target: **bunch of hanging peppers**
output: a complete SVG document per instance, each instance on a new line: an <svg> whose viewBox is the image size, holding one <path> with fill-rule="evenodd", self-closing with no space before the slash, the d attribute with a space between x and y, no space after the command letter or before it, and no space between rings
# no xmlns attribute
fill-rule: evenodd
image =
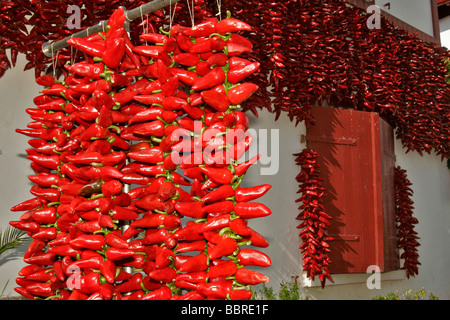
<svg viewBox="0 0 450 320"><path fill-rule="evenodd" d="M413 191L410 187L412 184L407 177L406 170L398 166L395 169L395 184L396 206L396 220L398 224L397 239L398 237L398 245L403 251L400 257L404 262L403 269L406 269L406 276L409 277L418 274L418 265L422 264L418 260L419 256L417 247L421 245L418 241L419 238L413 226L419 222L413 215L414 203L411 197L413 195Z"/></svg>
<svg viewBox="0 0 450 320"><path fill-rule="evenodd" d="M34 184L30 191L34 197L13 207L14 212L24 211L19 220L9 222L14 227L27 232L33 239L23 259L27 264L18 274L16 292L31 299L91 300L220 299L251 299L251 286L270 280L266 275L253 270L251 266L268 267L272 261L264 252L249 246L264 248L269 245L265 238L248 225L248 220L270 215L272 211L262 203L252 201L264 195L272 187L268 184L246 188L240 186L246 172L260 157L241 161L252 142L252 136L247 131L249 124L245 114L236 109L259 88L254 84L242 81L249 75L258 71L259 64L239 57L242 52L251 51L253 45L239 33L252 28L244 22L230 17L219 21L214 17L192 27L174 25L167 31L144 33L139 35L147 44L133 45L123 26L125 18L123 9L117 9L109 19L106 31L83 38L72 38L67 43L84 54L85 61L64 65L69 74L61 81L47 74L35 79L45 89L34 100L36 107L26 109L32 120L26 129L15 130L29 137L28 159L35 174L29 177Z"/></svg>
<svg viewBox="0 0 450 320"><path fill-rule="evenodd" d="M295 177L299 184L299 189L297 193L301 193L301 197L295 201L303 203L299 207L300 213L296 219L303 222L296 227L300 229L300 237L302 241L300 245L303 263L303 269L313 281L317 275L323 288L327 279L333 282L328 265L332 262L328 255L330 251L328 241L333 239L327 235L327 228L330 224L331 216L327 214L323 205L321 198L326 195L326 190L322 186L320 174L320 167L317 161L318 153L310 149L305 148L300 153L294 154L297 165L301 166L301 172Z"/></svg>

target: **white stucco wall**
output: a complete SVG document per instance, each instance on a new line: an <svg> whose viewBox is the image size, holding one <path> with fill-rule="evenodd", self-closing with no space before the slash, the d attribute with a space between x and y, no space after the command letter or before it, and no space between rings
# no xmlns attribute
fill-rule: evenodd
<svg viewBox="0 0 450 320"><path fill-rule="evenodd" d="M385 11L400 19L405 22L430 35L433 36L432 12L430 2L429 0L375 0L375 4ZM384 5L390 2L390 8Z"/></svg>
<svg viewBox="0 0 450 320"><path fill-rule="evenodd" d="M413 182L415 213L420 222L416 227L421 237L419 251L421 264L418 277L406 280L403 272L398 271L382 275L381 289L369 290L366 285L368 274L336 276L334 280L341 285L329 285L324 289L317 287L302 287L302 293L314 299L369 299L374 296L392 291L417 290L424 288L431 291L442 299L450 299L450 280L447 273L450 262L450 215L449 208L450 172L437 156L430 155L420 156L416 153L405 154L397 140L396 149L398 164L407 169L409 179ZM250 186L269 182L274 187L260 200L272 208L273 214L267 218L251 220L250 225L267 238L271 245L263 250L272 258L273 266L263 270L271 279L270 285L277 289L280 283L290 281L292 276L301 276L301 266L297 225L299 221L294 220L298 213L297 195L298 185L294 178L300 170L295 164L292 154L300 151L305 146L300 143L300 136L306 132L303 123L295 127L284 114L276 123L272 114L261 110L259 119L250 115L252 130L268 130L279 129L279 139L273 141L279 149L279 166L276 175L260 175L260 168L269 166L261 164L253 166L246 176L244 184ZM28 138L14 132L15 128L25 128L30 119L24 109L33 106L32 99L39 94L40 87L34 84L34 71L23 72L24 60L20 55L18 66L0 79L0 148L2 152L0 156L0 227L5 228L10 220L18 220L20 213L14 213L9 211L12 206L32 197L29 193L30 183L27 176L33 174L29 166L29 161L24 158ZM14 289L17 272L25 265L21 258L26 248L3 254L0 258L0 289L9 281L4 295L16 296ZM275 161L276 155L272 155L271 159Z"/></svg>
<svg viewBox="0 0 450 320"><path fill-rule="evenodd" d="M450 48L450 16L448 16L440 20L440 29L441 45L444 47Z"/></svg>

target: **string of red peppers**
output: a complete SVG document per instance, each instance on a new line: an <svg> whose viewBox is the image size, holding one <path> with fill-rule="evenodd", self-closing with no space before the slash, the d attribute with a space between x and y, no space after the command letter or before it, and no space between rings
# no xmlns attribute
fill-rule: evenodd
<svg viewBox="0 0 450 320"><path fill-rule="evenodd" d="M247 225L247 220L269 215L272 211L263 204L251 201L263 196L270 188L269 184L242 189L240 185L247 169L257 161L258 157L238 163L253 140L248 133L248 118L237 108L258 89L257 85L242 80L256 71L260 65L239 57L240 53L252 49L238 32L251 29L250 25L230 17L219 21L213 18L192 28L174 24L169 32L140 34L149 45L133 45L123 27L125 17L121 8L109 18L107 31L92 35L85 39L73 38L68 43L85 54L86 60L65 66L69 74L61 82L48 75L37 77L36 82L46 88L33 100L37 108L28 108L27 112L33 120L26 129L16 131L29 137L28 158L35 173L30 179L34 184L30 191L35 197L13 207L12 211L25 211L18 221L10 221L11 225L28 233L33 240L23 258L27 265L19 273L15 290L23 296L34 299L144 300L165 299L251 299L251 286L270 280L264 274L251 270L252 266L269 267L272 261L265 253L247 246L268 247L268 241Z"/></svg>
<svg viewBox="0 0 450 320"><path fill-rule="evenodd" d="M294 0L274 1L266 0L262 1L250 0L244 3L236 0L222 0L222 7L233 12L237 18L248 22L254 27L249 37L255 45L254 51L247 56L256 58L261 64L261 74L249 79L263 88L270 88L259 93L256 105L274 112L278 117L283 111L297 123L304 120L306 124L314 121L309 109L311 105L325 105L381 113L396 130L396 134L407 151L416 151L420 154L434 152L444 158L448 158L449 152L447 141L449 134L448 119L450 95L446 81L446 67L442 60L448 59L448 50L423 41L390 23L382 16L381 29L369 29L366 25L368 15L365 11L350 5L345 0L313 1ZM244 105L244 110L252 110L251 106ZM215 4L209 3L211 11ZM267 85L268 78L271 86Z"/></svg>
<svg viewBox="0 0 450 320"><path fill-rule="evenodd" d="M303 203L299 207L300 213L296 219L303 222L296 227L303 230L300 231L300 237L302 241L300 247L302 255L303 269L308 277L313 280L318 276L323 289L327 279L333 282L328 265L332 262L328 255L330 251L328 241L333 239L327 235L327 228L330 224L331 217L326 213L321 199L325 194L325 190L322 186L320 174L320 167L317 161L318 153L310 149L305 148L299 154L294 154L297 165L301 166L301 172L295 177L299 184L299 189L297 193L301 193L301 196L295 201Z"/></svg>
<svg viewBox="0 0 450 320"><path fill-rule="evenodd" d="M406 270L406 274L408 278L417 274L418 274L418 265L422 264L418 260L419 256L417 247L421 245L417 240L421 238L417 236L417 233L414 229L414 225L418 223L418 220L413 215L414 203L411 198L413 191L410 187L412 184L407 177L406 171L400 167L398 165L395 169L396 212L396 220L398 224L398 230L397 235L399 248L403 250L403 252L400 257L405 260L402 268Z"/></svg>

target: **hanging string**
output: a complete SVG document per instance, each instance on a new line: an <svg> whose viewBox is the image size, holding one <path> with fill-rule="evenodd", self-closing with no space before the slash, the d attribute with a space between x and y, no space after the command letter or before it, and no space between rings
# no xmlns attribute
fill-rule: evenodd
<svg viewBox="0 0 450 320"><path fill-rule="evenodd" d="M189 5L189 0L186 0L188 8L189 14L191 19L192 27L196 26L195 25L194 16L195 18L194 13L194 1L192 0L192 8L190 4Z"/></svg>
<svg viewBox="0 0 450 320"><path fill-rule="evenodd" d="M70 46L70 64L72 65L74 61L74 55L73 46ZM73 37L73 33L71 36L71 40Z"/></svg>
<svg viewBox="0 0 450 320"><path fill-rule="evenodd" d="M148 33L148 15L147 18L147 22L145 23L143 15L142 6L138 7L140 8L140 12L141 20L143 31L144 34ZM147 45L147 40L145 40L145 45Z"/></svg>
<svg viewBox="0 0 450 320"><path fill-rule="evenodd" d="M217 5L218 9L218 13L215 15L218 16L220 22L221 18L221 0L216 0Z"/></svg>
<svg viewBox="0 0 450 320"><path fill-rule="evenodd" d="M59 49L57 52L55 57L54 52L53 44L51 45L52 59L53 76L56 80L56 72L57 62L59 55Z"/></svg>
<svg viewBox="0 0 450 320"><path fill-rule="evenodd" d="M173 14L172 11L172 1L170 0L169 13L169 33L172 28L172 26L174 19L175 15L177 6L177 3L175 3L175 6L173 10Z"/></svg>

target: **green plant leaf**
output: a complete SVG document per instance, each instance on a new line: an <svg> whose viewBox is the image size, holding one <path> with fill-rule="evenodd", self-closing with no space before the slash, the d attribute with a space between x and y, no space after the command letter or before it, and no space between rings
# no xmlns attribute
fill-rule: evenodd
<svg viewBox="0 0 450 320"><path fill-rule="evenodd" d="M1 254L8 250L14 249L26 243L25 242L25 241L28 236L27 235L24 231L8 226L5 231L1 230L0 233L0 254Z"/></svg>

